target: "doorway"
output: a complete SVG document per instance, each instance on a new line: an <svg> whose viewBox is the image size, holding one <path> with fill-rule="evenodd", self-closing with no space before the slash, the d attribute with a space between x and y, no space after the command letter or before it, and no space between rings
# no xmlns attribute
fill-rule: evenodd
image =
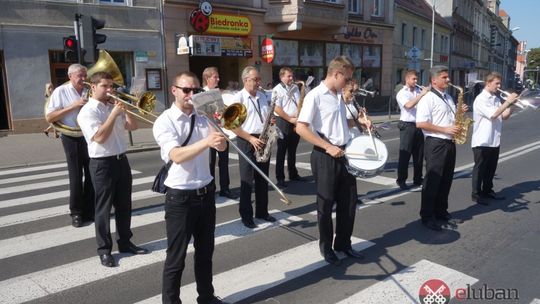
<svg viewBox="0 0 540 304"><path fill-rule="evenodd" d="M221 89L225 89L228 85L229 81L237 81L241 83L240 79L239 62L239 58L235 57L215 57L197 56L193 56L189 58L189 67L191 72L195 73L195 74L201 82L202 87L202 73L205 68L209 67L214 66L218 68L220 78L219 87Z"/></svg>

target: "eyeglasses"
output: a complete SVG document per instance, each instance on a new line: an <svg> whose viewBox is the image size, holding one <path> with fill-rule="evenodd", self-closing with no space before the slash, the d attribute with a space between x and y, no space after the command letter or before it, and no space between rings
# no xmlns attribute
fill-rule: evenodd
<svg viewBox="0 0 540 304"><path fill-rule="evenodd" d="M183 93L187 95L188 94L191 92L193 92L193 94L196 94L205 91L201 88L192 88L182 87L174 85L173 86L175 87L182 90Z"/></svg>

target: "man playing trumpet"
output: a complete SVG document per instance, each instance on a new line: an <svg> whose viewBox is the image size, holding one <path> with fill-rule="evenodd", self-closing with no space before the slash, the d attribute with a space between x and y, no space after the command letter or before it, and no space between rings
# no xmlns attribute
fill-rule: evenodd
<svg viewBox="0 0 540 304"><path fill-rule="evenodd" d="M486 77L484 90L475 98L473 106L473 117L474 121L471 146L473 151L475 164L473 169L472 178L472 191L471 196L474 201L485 206L489 203L484 199L504 199L504 197L496 194L493 190L493 180L497 166L500 149L500 142L502 127L502 120L508 119L511 115L511 110L510 106L517 101L518 94L511 93L503 104L501 100L496 94L501 84L502 76L496 72L492 72Z"/></svg>

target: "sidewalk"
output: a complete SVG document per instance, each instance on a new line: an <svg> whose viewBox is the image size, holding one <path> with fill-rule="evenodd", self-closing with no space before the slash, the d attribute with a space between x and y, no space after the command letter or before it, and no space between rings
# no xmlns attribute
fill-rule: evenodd
<svg viewBox="0 0 540 304"><path fill-rule="evenodd" d="M0 138L0 169L14 167L34 165L48 163L61 162L65 162L65 156L60 138L47 138L43 133L33 133L31 134L10 134ZM153 137L152 128L144 128L132 132L133 142L133 146L128 146L128 153L132 153L159 149ZM399 119L399 114L392 114L389 120L388 113L371 113L370 116L375 124ZM129 142L127 131L126 133L126 142Z"/></svg>

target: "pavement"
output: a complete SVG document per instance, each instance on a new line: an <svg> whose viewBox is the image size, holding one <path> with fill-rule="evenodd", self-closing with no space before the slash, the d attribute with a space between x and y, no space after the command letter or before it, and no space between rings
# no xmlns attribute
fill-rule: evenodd
<svg viewBox="0 0 540 304"><path fill-rule="evenodd" d="M42 133L32 133L30 134L8 134L0 138L0 169L52 163L65 161L65 156L60 138L48 137ZM154 139L151 128L143 128L131 132L133 144L128 146L128 153L132 153L155 150L159 149ZM370 117L375 124L378 124L399 119L399 114L388 115L388 113L370 113ZM126 131L126 142L129 142L129 136Z"/></svg>

